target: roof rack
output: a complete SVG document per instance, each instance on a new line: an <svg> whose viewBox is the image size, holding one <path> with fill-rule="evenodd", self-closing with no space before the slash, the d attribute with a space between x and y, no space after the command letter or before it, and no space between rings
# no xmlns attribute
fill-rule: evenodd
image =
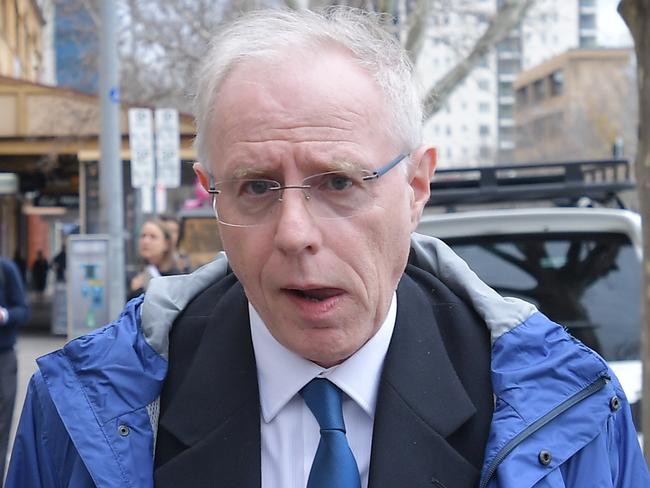
<svg viewBox="0 0 650 488"><path fill-rule="evenodd" d="M582 161L551 163L517 164L469 168L454 168L437 170L430 185L432 194L426 206L450 206L462 204L473 204L541 200L563 200L563 205L575 205L583 196L604 205L614 200L623 209L624 205L619 196L619 192L634 189L635 184L631 176L631 166L627 160L610 160Z"/></svg>

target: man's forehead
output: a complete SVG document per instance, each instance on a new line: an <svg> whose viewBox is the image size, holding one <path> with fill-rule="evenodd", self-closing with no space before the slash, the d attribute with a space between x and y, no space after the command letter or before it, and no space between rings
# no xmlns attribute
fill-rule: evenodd
<svg viewBox="0 0 650 488"><path fill-rule="evenodd" d="M281 102L288 108L299 108L311 102L320 103L331 101L335 103L343 99L348 104L354 105L355 98L364 98L363 93L372 94L374 104L384 103L383 97L373 76L358 64L350 52L341 48L330 48L318 53L316 59L313 54L299 51L279 57L246 59L230 69L223 81L216 98L215 114L224 114L219 108L228 109L234 99L247 96L250 102L262 105L266 102ZM274 99L268 100L272 93Z"/></svg>

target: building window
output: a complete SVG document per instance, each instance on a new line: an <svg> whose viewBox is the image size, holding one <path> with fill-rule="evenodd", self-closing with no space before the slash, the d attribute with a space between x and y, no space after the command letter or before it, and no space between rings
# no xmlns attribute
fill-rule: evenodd
<svg viewBox="0 0 650 488"><path fill-rule="evenodd" d="M595 7L596 5L596 0L580 0L579 5L581 8L588 7Z"/></svg>
<svg viewBox="0 0 650 488"><path fill-rule="evenodd" d="M511 119L513 116L513 106L509 104L508 105L504 104L503 104L499 106L499 118L502 119Z"/></svg>
<svg viewBox="0 0 650 488"><path fill-rule="evenodd" d="M452 156L452 150L449 146L446 150L446 155L449 160L451 160Z"/></svg>
<svg viewBox="0 0 650 488"><path fill-rule="evenodd" d="M483 125L479 125L479 132L480 136L488 136L490 133L490 129L489 125L481 124Z"/></svg>
<svg viewBox="0 0 650 488"><path fill-rule="evenodd" d="M446 132L447 136L451 136L452 135L452 131L451 126L447 125L449 126L446 126Z"/></svg>
<svg viewBox="0 0 650 488"><path fill-rule="evenodd" d="M550 92L550 96L558 96L562 94L563 90L563 85L564 81L563 74L562 70L559 70L552 73L549 78Z"/></svg>
<svg viewBox="0 0 650 488"><path fill-rule="evenodd" d="M513 127L501 127L499 131L499 138L502 140L509 141L513 141L514 134Z"/></svg>
<svg viewBox="0 0 650 488"><path fill-rule="evenodd" d="M545 98L544 81L543 79L538 79L540 80L536 80L533 84L532 91L532 97L535 102L539 102Z"/></svg>
<svg viewBox="0 0 650 488"><path fill-rule="evenodd" d="M588 35L581 35L580 38L580 47L583 48L592 48L597 47L597 40L596 36Z"/></svg>
<svg viewBox="0 0 650 488"><path fill-rule="evenodd" d="M514 37L509 37L498 43L497 48L498 53L518 53L520 50L519 39Z"/></svg>
<svg viewBox="0 0 650 488"><path fill-rule="evenodd" d="M513 86L511 82L507 82L501 81L499 83L499 95L502 96L513 96Z"/></svg>
<svg viewBox="0 0 650 488"><path fill-rule="evenodd" d="M591 14L580 14L579 23L580 28L583 29L587 29L591 30L596 28L596 20L595 15L590 13Z"/></svg>
<svg viewBox="0 0 650 488"><path fill-rule="evenodd" d="M489 159L491 156L491 152L489 147L487 146L480 146L479 149L479 157L484 160Z"/></svg>
<svg viewBox="0 0 650 488"><path fill-rule="evenodd" d="M489 91L490 89L490 81L486 79L479 79L477 83L479 89L483 91Z"/></svg>
<svg viewBox="0 0 650 488"><path fill-rule="evenodd" d="M484 113L486 113L490 111L490 104L486 102L480 102L478 105L479 112Z"/></svg>
<svg viewBox="0 0 650 488"><path fill-rule="evenodd" d="M499 74L514 74L518 73L520 69L520 65L519 60L513 59L499 59L498 64L498 70Z"/></svg>
<svg viewBox="0 0 650 488"><path fill-rule="evenodd" d="M519 88L516 93L516 103L522 105L526 105L528 102L528 86L524 86L520 88Z"/></svg>

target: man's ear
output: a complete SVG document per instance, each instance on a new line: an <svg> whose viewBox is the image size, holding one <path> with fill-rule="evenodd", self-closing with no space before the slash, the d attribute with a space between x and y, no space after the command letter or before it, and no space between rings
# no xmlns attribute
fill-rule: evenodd
<svg viewBox="0 0 650 488"><path fill-rule="evenodd" d="M430 193L430 182L435 170L437 162L437 158L436 149L431 146L421 146L411 153L411 164L409 170L409 185L411 186L413 197L411 203L411 217L412 229L414 231L420 220L423 209L429 199Z"/></svg>
<svg viewBox="0 0 650 488"><path fill-rule="evenodd" d="M195 162L192 167L196 175L199 180L199 182L206 192L208 192L210 187L208 172L206 170L200 162Z"/></svg>

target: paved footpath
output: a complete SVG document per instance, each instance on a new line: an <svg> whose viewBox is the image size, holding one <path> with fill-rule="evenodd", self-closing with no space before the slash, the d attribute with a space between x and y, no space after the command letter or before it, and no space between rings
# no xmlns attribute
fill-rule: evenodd
<svg viewBox="0 0 650 488"><path fill-rule="evenodd" d="M64 336L54 336L45 330L22 330L19 334L16 347L18 359L18 387L11 435L10 446L13 445L13 439L24 400L27 387L31 375L36 371L37 367L35 359L40 356L59 348L63 346L67 340Z"/></svg>

